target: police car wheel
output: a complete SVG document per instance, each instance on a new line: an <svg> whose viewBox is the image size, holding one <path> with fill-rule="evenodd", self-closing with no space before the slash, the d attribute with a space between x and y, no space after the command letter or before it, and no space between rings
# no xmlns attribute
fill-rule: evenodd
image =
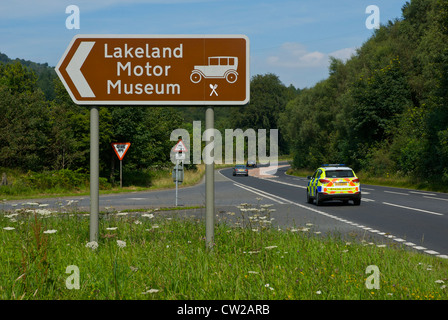
<svg viewBox="0 0 448 320"><path fill-rule="evenodd" d="M316 205L319 206L322 204L322 200L320 199L319 194L320 193L316 192Z"/></svg>
<svg viewBox="0 0 448 320"><path fill-rule="evenodd" d="M361 199L356 199L354 200L353 201L354 205L358 206L359 205L361 204Z"/></svg>
<svg viewBox="0 0 448 320"><path fill-rule="evenodd" d="M311 198L308 189L307 191L307 203L311 204L312 202L313 204L313 198Z"/></svg>

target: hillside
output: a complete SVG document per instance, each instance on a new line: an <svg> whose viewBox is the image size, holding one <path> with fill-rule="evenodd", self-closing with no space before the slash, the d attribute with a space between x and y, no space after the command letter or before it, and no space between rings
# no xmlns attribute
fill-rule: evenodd
<svg viewBox="0 0 448 320"><path fill-rule="evenodd" d="M384 24L360 47L352 58L345 62L335 59L331 61L330 76L313 87L302 91L298 97L288 103L286 110L280 117L280 126L286 129L287 138L290 142L296 168L315 168L322 163L345 163L371 176L383 176L408 177L416 182L435 184L447 184L448 177L448 0L413 0L402 7L402 17Z"/></svg>
<svg viewBox="0 0 448 320"><path fill-rule="evenodd" d="M7 55L0 52L0 63L10 64L19 62L22 65L32 70L37 76L37 80L36 84L43 92L47 100L54 100L55 96L53 81L57 76L54 67L50 67L47 62L43 64L21 59L10 59Z"/></svg>

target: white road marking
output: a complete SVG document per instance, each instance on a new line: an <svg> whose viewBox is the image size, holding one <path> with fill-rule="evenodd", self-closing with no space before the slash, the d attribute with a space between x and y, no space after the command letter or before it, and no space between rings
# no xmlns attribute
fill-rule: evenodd
<svg viewBox="0 0 448 320"><path fill-rule="evenodd" d="M448 201L448 199L440 198L436 197L424 196L424 198L426 198L438 200Z"/></svg>
<svg viewBox="0 0 448 320"><path fill-rule="evenodd" d="M298 185L285 182L274 180L267 180L269 181L282 184L292 186L294 187L306 189L308 187L306 186L302 186Z"/></svg>
<svg viewBox="0 0 448 320"><path fill-rule="evenodd" d="M267 192L251 187L246 186L238 183L234 183L234 185L247 190L254 193L265 197L282 204L287 203L309 210L330 218L349 224L353 226L358 227L367 231L376 233L378 234L394 240L398 242L403 242L407 240L402 239L398 238L393 235L384 233L377 230L372 230L367 227L338 217L305 205L300 204ZM437 252L432 250L426 250L428 248L418 246L412 246L412 248L419 250L424 250L425 253L431 254L444 259L448 258L448 255L441 255ZM421 211L427 211L422 209L408 208L411 209ZM388 205L393 205L392 203Z"/></svg>
<svg viewBox="0 0 448 320"><path fill-rule="evenodd" d="M389 193L402 195L409 196L409 194L405 193L398 192L390 191L385 190L384 192Z"/></svg>
<svg viewBox="0 0 448 320"><path fill-rule="evenodd" d="M429 193L419 192L413 191L409 191L409 193L424 195L429 196L434 196L437 194Z"/></svg>
<svg viewBox="0 0 448 320"><path fill-rule="evenodd" d="M417 211L431 214L436 215L443 216L443 214L426 210L420 209L409 207L399 205L395 204L388 203L386 202L381 202L384 204L391 206L393 206L405 209Z"/></svg>
<svg viewBox="0 0 448 320"><path fill-rule="evenodd" d="M260 190L255 191L251 189L252 188L238 183L234 183L234 185L238 187L246 190L251 192L269 199L276 202L280 204L284 204L284 203L268 195L271 195L269 194L267 195L266 193Z"/></svg>
<svg viewBox="0 0 448 320"><path fill-rule="evenodd" d="M427 250L423 252L434 255L438 255L439 253L439 252L431 250Z"/></svg>

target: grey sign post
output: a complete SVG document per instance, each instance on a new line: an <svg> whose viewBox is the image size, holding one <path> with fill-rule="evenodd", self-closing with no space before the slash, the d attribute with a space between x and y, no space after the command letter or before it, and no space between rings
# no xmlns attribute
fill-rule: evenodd
<svg viewBox="0 0 448 320"><path fill-rule="evenodd" d="M92 106L90 110L90 241L98 241L98 228L99 224L98 220L99 210L99 108L96 106Z"/></svg>
<svg viewBox="0 0 448 320"><path fill-rule="evenodd" d="M214 170L214 160L210 163L206 163L205 173L206 203L206 244L209 249L213 249L214 237L214 217L215 205ZM206 132L208 128L210 131L214 129L214 108L209 106L206 110L205 121ZM207 145L214 142L208 137Z"/></svg>

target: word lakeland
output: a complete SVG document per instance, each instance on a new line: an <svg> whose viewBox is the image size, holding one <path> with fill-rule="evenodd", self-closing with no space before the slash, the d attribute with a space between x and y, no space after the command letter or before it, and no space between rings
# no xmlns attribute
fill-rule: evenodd
<svg viewBox="0 0 448 320"><path fill-rule="evenodd" d="M166 77L170 74L171 65L162 65L152 62L155 59L183 59L183 46L182 42L178 47L173 48L169 47L151 47L148 43L143 47L133 47L125 43L123 47L119 46L117 47L109 48L107 42L104 46L104 57L110 59L120 59L116 64L116 73L117 77ZM180 94L180 84L148 83L126 83L120 79L115 81L107 80L107 94L113 93L130 95L135 94L139 95L142 94L150 95L154 94L159 95L176 95ZM146 59L142 63L134 64L129 61L124 63L123 59Z"/></svg>
<svg viewBox="0 0 448 320"><path fill-rule="evenodd" d="M206 319L210 315L212 311L216 313L220 313L223 315L269 315L269 305L244 305L246 304L232 305L226 304L222 305L220 309L212 309L212 307L194 306L189 306L188 307L186 303L183 307L178 307L177 314L180 315L203 315Z"/></svg>

